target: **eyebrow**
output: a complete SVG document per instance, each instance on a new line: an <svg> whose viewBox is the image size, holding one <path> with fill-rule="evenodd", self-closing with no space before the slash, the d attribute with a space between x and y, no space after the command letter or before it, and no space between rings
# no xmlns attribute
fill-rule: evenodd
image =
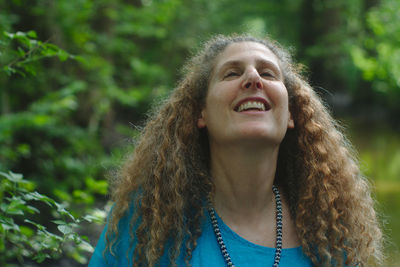
<svg viewBox="0 0 400 267"><path fill-rule="evenodd" d="M282 74L279 66L273 62L269 60L263 59L256 59L256 67L265 66L271 67L281 78L282 76ZM218 74L222 73L220 72L230 67L238 67L244 64L242 60L231 60L222 64L220 68L219 69L217 74Z"/></svg>

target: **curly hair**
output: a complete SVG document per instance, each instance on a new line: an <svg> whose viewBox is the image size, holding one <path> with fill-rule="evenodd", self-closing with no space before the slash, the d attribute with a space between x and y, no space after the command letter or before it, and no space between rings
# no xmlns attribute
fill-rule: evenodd
<svg viewBox="0 0 400 267"><path fill-rule="evenodd" d="M269 39L259 39L249 36L224 36L218 35L207 42L199 53L190 59L183 69L183 78L166 101L153 111L143 129L134 151L124 164L118 176L112 182L112 198L115 204L111 214L107 234L107 248L111 251L118 237L118 222L135 202L135 215L131 220L131 238L137 238L133 258L134 266L155 266L165 251L167 241L173 241L168 250L170 262L174 266L183 243L186 249L185 259L187 266L197 244L196 240L201 234L201 222L205 197L213 192L214 186L209 171L209 150L207 132L197 127L197 121L204 106L209 80L217 57L229 44L249 41L263 44L277 56L289 97L289 108L296 126L288 130L280 147L275 183L279 184L284 190L304 253L318 266L365 265L371 261L381 265L382 258L382 235L367 181L360 173L354 152L321 100L301 74L301 66L293 63L290 54L277 43Z"/></svg>

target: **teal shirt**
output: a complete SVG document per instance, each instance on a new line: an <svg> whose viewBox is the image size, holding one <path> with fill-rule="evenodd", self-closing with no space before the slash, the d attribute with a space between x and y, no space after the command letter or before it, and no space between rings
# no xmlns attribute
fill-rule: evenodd
<svg viewBox="0 0 400 267"><path fill-rule="evenodd" d="M239 267L259 267L272 266L274 260L275 248L261 246L250 242L241 237L234 232L217 216L222 236L234 264ZM130 214L121 219L119 227L120 235L116 249L116 254L114 258L108 251L104 251L106 243L105 238L106 226L101 235L95 250L89 263L89 267L116 266L114 267L132 266L133 248L130 248L130 239L129 228ZM213 230L208 212L205 212L206 215L202 223L202 234L197 241L197 246L193 252L190 264L193 267L208 267L212 266L219 267L224 267L226 266ZM313 266L309 258L305 256L300 247L283 249L279 266L282 267L306 267ZM167 253L161 258L159 266L163 267L169 265ZM185 266L183 252L177 260L178 267Z"/></svg>

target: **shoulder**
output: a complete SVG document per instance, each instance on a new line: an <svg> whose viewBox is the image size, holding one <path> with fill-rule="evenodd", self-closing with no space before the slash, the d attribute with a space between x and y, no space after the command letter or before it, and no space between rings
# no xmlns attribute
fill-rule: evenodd
<svg viewBox="0 0 400 267"><path fill-rule="evenodd" d="M132 203L127 211L126 211L124 216L118 221L118 233L108 232L110 219L112 212L109 213L106 224L103 230L90 260L89 267L100 266L128 266L132 265L131 260L133 256L134 246L135 248L134 236L135 230L131 228L131 223L134 213L134 208Z"/></svg>

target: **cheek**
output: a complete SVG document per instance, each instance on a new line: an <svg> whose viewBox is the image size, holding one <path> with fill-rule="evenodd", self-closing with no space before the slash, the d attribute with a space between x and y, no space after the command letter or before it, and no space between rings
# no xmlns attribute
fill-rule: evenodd
<svg viewBox="0 0 400 267"><path fill-rule="evenodd" d="M278 108L283 117L289 116L289 105L288 94L285 87L278 87L276 88L273 89L275 90L271 90L269 96L274 103Z"/></svg>
<svg viewBox="0 0 400 267"><path fill-rule="evenodd" d="M281 86L276 86L275 90L272 91L274 92L276 99L280 103L285 106L288 106L288 93L286 87L282 84L279 85Z"/></svg>
<svg viewBox="0 0 400 267"><path fill-rule="evenodd" d="M217 109L222 107L220 106L224 103L228 103L232 97L230 96L228 91L226 90L218 90L211 92L210 93L207 98L207 105L213 109Z"/></svg>

